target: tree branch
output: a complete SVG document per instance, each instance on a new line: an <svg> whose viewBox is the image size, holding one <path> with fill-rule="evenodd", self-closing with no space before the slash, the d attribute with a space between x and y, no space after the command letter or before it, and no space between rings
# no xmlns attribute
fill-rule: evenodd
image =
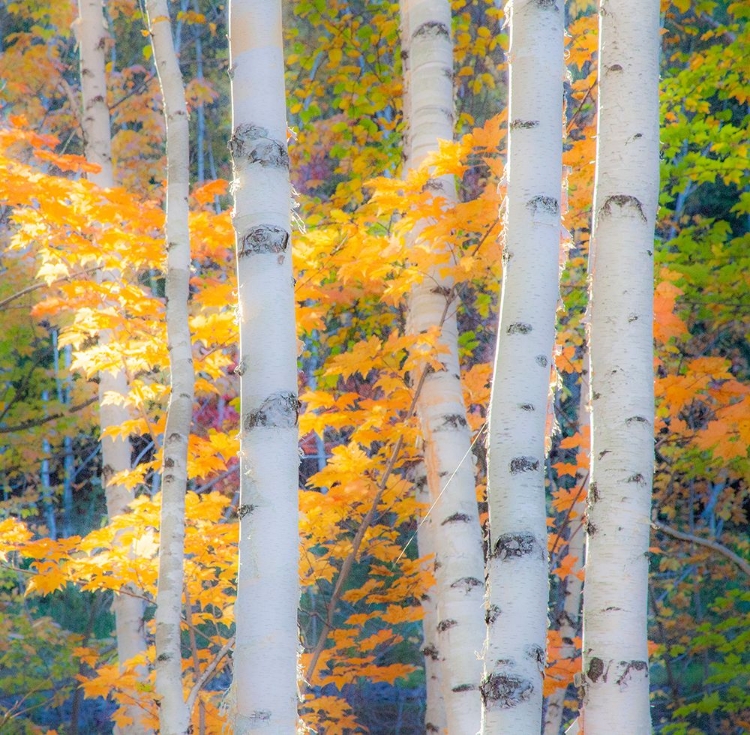
<svg viewBox="0 0 750 735"><path fill-rule="evenodd" d="M211 677L222 660L234 645L235 639L233 635L221 648L213 659L195 683L192 688L187 699L186 704L189 714L191 714L197 697L201 689Z"/></svg>
<svg viewBox="0 0 750 735"><path fill-rule="evenodd" d="M0 309L4 308L11 303L25 295L41 288L54 286L58 284L84 275L88 275L101 269L101 266L96 266L84 270L58 279L49 284L43 282L39 282L25 288L0 301Z"/></svg>
<svg viewBox="0 0 750 735"><path fill-rule="evenodd" d="M64 417L71 413L77 412L89 406L98 401L98 395L88 399L82 403L74 406L67 407L66 411L53 414L37 419L29 420L13 426L0 426L0 434L4 434L13 433L18 431L22 431L40 426L44 424Z"/></svg>
<svg viewBox="0 0 750 735"><path fill-rule="evenodd" d="M657 521L652 521L652 527L668 535L680 540L701 545L714 551L722 555L731 561L742 571L750 577L750 563L728 548L716 541L680 531Z"/></svg>

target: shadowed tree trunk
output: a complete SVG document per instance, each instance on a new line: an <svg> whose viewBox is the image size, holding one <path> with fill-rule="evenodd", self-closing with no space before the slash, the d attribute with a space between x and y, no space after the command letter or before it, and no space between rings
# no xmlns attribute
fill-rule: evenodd
<svg viewBox="0 0 750 735"><path fill-rule="evenodd" d="M160 699L160 735L184 735L189 729L189 713L183 694L181 632L184 577L185 496L187 488L187 450L192 421L194 386L194 371L188 317L190 266L190 246L188 226L189 164L189 129L184 87L174 46L168 8L166 0L146 0L148 24L163 99L167 138L166 238L167 248L166 304L167 338L170 363L171 389L163 446L162 495L156 622L156 692Z"/></svg>
<svg viewBox="0 0 750 735"><path fill-rule="evenodd" d="M101 166L99 173L88 173L88 179L106 189L114 185L112 162L110 117L107 102L106 66L105 62L106 34L102 0L79 0L79 17L75 26L80 52L81 84L83 100L83 124L86 159ZM128 588L115 596L112 604L115 620L118 660L121 667L134 657L143 654L147 648L143 624L144 601L131 594L138 590ZM115 474L131 469L131 445L128 439L103 435L101 441L103 472L108 517L112 518L125 512L135 493L124 485L112 483L111 479ZM108 429L117 427L130 418L127 408L118 401L105 401L106 396L125 397L128 392L127 378L123 369L101 372L99 382L100 426L102 434ZM141 724L141 707L127 707L127 714L134 722L130 725L115 729L124 735L146 735L152 731ZM120 272L108 269L99 276L100 282L120 284ZM105 344L113 338L109 332L101 332L99 338L101 343ZM144 680L147 675L146 670L141 670Z"/></svg>

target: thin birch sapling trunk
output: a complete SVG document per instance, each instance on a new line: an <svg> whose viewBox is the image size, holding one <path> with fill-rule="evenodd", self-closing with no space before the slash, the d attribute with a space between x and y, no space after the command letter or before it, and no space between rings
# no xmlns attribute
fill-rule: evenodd
<svg viewBox="0 0 750 735"><path fill-rule="evenodd" d="M545 662L548 596L547 542L544 470L546 412L559 288L560 207L562 166L563 54L564 9L562 0L514 0L510 4L510 38L509 61L510 88L506 217L500 321L489 422L488 496L490 519L490 544L488 566L487 638L484 659L482 735L538 735L542 726L542 680Z"/></svg>
<svg viewBox="0 0 750 735"><path fill-rule="evenodd" d="M583 526L586 505L585 500L589 485L589 470L579 470L576 477L579 490L579 497L574 504L568 522L567 554L575 558L564 584L562 609L558 621L558 628L563 644L560 654L567 659L573 659L576 655L576 647L573 640L580 632L583 581L578 575L584 566L585 550L585 534ZM568 687L557 689L547 697L543 735L559 735L562 724ZM583 366L580 378L580 394L578 414L578 431L583 432L590 424L589 358L587 349L583 358Z"/></svg>
<svg viewBox="0 0 750 735"><path fill-rule="evenodd" d="M79 0L79 17L75 25L80 52L80 72L83 103L83 115L84 149L87 160L100 166L99 173L89 173L87 178L102 188L111 188L114 184L111 148L111 131L107 94L105 50L106 46L105 23L102 0ZM137 590L130 588L115 596L112 604L115 620L117 653L120 667L147 650L143 620L144 608L143 600L134 595ZM131 468L131 443L122 437L102 436L102 483L105 489L107 512L110 519L125 512L135 493L124 485L111 483L112 476ZM124 369L113 371L103 371L99 377L100 430L103 434L108 428L121 426L131 416L120 400L128 394L128 384ZM132 719L132 724L116 729L124 735L146 735L152 731L141 723L142 710L136 705L127 708L126 714ZM119 271L107 270L100 277L101 282L120 282ZM108 332L101 332L99 339L104 345L112 339ZM142 671L144 680L148 672ZM119 398L113 401L107 396Z"/></svg>
<svg viewBox="0 0 750 735"><path fill-rule="evenodd" d="M240 531L238 588L235 608L236 630L232 724L235 735L259 732L293 734L297 728L298 568L298 436L297 357L291 248L291 191L289 175L282 36L282 8L280 0L232 0L229 5L230 65L233 133L230 145L233 160L234 224L236 235L239 307L241 424L240 437Z"/></svg>
<svg viewBox="0 0 750 735"><path fill-rule="evenodd" d="M163 100L166 124L167 176L166 211L167 271L166 282L166 305L167 339L170 363L171 391L163 447L162 496L156 620L156 692L159 699L160 735L183 735L188 732L190 718L183 693L181 631L184 575L185 496L187 489L187 452L192 420L194 388L194 371L188 317L189 282L191 257L188 225L189 165L189 127L183 82L174 46L167 0L146 0L148 24Z"/></svg>
<svg viewBox="0 0 750 735"><path fill-rule="evenodd" d="M654 448L653 345L653 268L654 228L659 188L659 0L602 0L600 9L598 123L595 190L593 209L593 255L590 339L592 427L592 468L587 517L587 553L583 637L583 726L587 735L622 733L645 735L651 732L647 638L648 555Z"/></svg>
<svg viewBox="0 0 750 735"><path fill-rule="evenodd" d="M477 733L481 718L479 691L483 637L482 614L484 563L471 450L471 439L461 387L453 282L435 266L413 290L409 302L409 330L416 335L435 327L441 327L440 345L446 350L440 357L444 367L426 375L417 405L424 442L425 462L432 518L422 535L430 533L435 556L437 619L437 651L428 651L429 668L438 663L447 730L451 733ZM437 150L439 139L453 139L453 45L451 33L451 10L449 0L401 0L402 41L406 95L404 106L408 136L405 146L408 169L418 167L429 153ZM448 206L456 201L455 182L451 176L432 179L430 188L445 199ZM421 224L409 236L413 245L420 241ZM426 630L425 639L434 640L434 632ZM425 726L441 727L428 719ZM424 625L432 624L428 616Z"/></svg>

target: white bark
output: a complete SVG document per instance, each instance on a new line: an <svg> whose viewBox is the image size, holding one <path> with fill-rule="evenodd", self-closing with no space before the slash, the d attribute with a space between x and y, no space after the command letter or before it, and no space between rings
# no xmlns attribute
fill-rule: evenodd
<svg viewBox="0 0 750 735"><path fill-rule="evenodd" d="M438 631L437 592L434 586L421 600L423 615L423 649L425 672L426 700L425 707L425 734L436 733L443 735L446 731L446 717L442 686L442 660L439 646ZM424 464L420 462L415 471L416 500L427 508L421 516L417 534L418 549L420 557L430 557L436 554L434 519L433 513L428 513L432 504L431 496Z"/></svg>
<svg viewBox="0 0 750 735"><path fill-rule="evenodd" d="M234 172L234 226L236 231L240 330L241 460L240 532L238 589L235 610L234 695L233 732L238 735L257 732L291 734L297 727L298 489L297 362L290 235L290 189L285 100L281 1L277 0L231 0L229 7L231 90L233 121L232 152Z"/></svg>
<svg viewBox="0 0 750 735"><path fill-rule="evenodd" d="M603 0L600 7L599 72L599 106L593 235L594 252L591 305L592 473L588 503L583 659L584 687L583 726L587 735L621 732L637 735L651 733L647 644L647 557L653 465L653 243L659 179L658 78L659 72L659 0Z"/></svg>
<svg viewBox="0 0 750 735"><path fill-rule="evenodd" d="M427 273L424 281L413 289L409 304L409 330L416 335L433 327L442 326L439 344L447 350L441 357L444 368L426 375L417 406L424 442L425 461L432 509L431 529L435 555L437 610L437 654L431 666L438 664L448 733L478 733L481 717L479 686L481 675L480 657L484 633L482 624L484 563L471 450L471 437L461 388L453 282L434 267ZM404 106L408 131L407 168L417 167L430 152L437 150L439 139L453 139L453 51L450 3L446 0L402 0L402 41L406 90ZM455 183L451 176L432 179L431 188L449 203L456 202ZM422 227L418 225L409 237L414 242L418 241ZM432 631L426 630L426 639L432 638ZM424 626L431 625L428 614Z"/></svg>
<svg viewBox="0 0 750 735"><path fill-rule="evenodd" d="M184 535L185 495L187 488L187 451L192 419L194 387L194 372L188 316L190 265L190 246L188 226L189 162L189 129L183 82L173 41L167 0L146 0L148 24L163 100L166 123L167 153L166 232L167 254L166 301L167 339L170 362L171 390L163 447L164 454L156 622L156 691L160 699L160 735L185 735L189 726L189 713L183 693L181 640L182 598L184 583Z"/></svg>
<svg viewBox="0 0 750 735"><path fill-rule="evenodd" d="M110 118L108 106L105 64L106 29L102 0L79 0L79 16L76 25L80 54L84 141L86 159L101 166L99 173L89 173L87 178L103 188L108 188L114 185L112 164ZM147 649L143 621L144 606L142 600L128 594L115 595L112 605L115 620L118 660L121 666ZM103 466L102 479L105 489L107 512L110 519L125 512L134 495L133 491L122 485L111 484L110 480L114 474L131 469L131 443L125 438L104 437L101 441ZM105 372L100 374L99 395L101 430L120 425L130 417L126 408L119 403L103 403L106 395L126 396L129 388L125 374L122 370L115 373ZM127 708L127 715L133 720L133 724L117 730L124 735L146 735L152 731L141 724L142 710L136 706ZM101 276L102 280L119 281L119 272L109 270ZM100 342L107 343L112 337L105 332L100 335Z"/></svg>
<svg viewBox="0 0 750 735"><path fill-rule="evenodd" d="M585 542L585 533L583 527L585 508L585 500L589 484L589 470L579 471L576 478L581 490L580 498L574 503L568 527L567 554L577 559L571 567L571 573L564 582L563 603L558 623L558 628L563 644L560 654L567 659L573 659L577 652L573 640L580 632L583 580L577 575L584 566ZM564 704L568 687L555 690L547 699L544 728L544 735L559 735L565 708ZM589 359L587 350L584 355L580 383L580 394L578 417L578 431L582 432L590 423Z"/></svg>
<svg viewBox="0 0 750 735"><path fill-rule="evenodd" d="M563 0L514 0L510 5L510 90L507 206L501 310L490 412L488 487L490 518L490 555L488 566L487 638L482 689L483 711L482 734L538 735L542 725L542 678L545 660L548 594L547 544L544 476L545 424L558 294L562 157Z"/></svg>

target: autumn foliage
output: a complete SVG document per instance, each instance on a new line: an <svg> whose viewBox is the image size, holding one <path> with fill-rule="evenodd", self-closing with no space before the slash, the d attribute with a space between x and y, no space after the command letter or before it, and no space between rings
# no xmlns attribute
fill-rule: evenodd
<svg viewBox="0 0 750 735"><path fill-rule="evenodd" d="M422 456L414 399L425 370L439 365L438 329L410 336L405 323L407 296L431 268L449 272L455 285L462 374L481 519L486 522L484 440L498 306L506 119L503 15L494 2L455 0L457 136L416 170L401 176L401 78L397 20L392 3L292 2L286 29L292 173L297 199L294 257L300 384L300 534L302 719L316 733L393 732L384 726L401 706L405 732L420 732L424 681L420 600L433 583L431 560L416 554L417 518L428 511L415 500L413 469ZM163 132L154 74L135 0L110 1L109 80L117 186L104 191L82 177L92 166L83 158L72 5L36 0L4 7L0 140L0 315L0 482L0 728L15 732L109 732L110 723L127 724L124 706L136 702L154 727L159 720L153 687L153 646L142 660L116 661L108 602L131 585L145 598L147 633L152 637L159 536L159 473L169 387L164 315ZM750 173L748 166L749 11L743 2L664 1L662 190L657 231L655 305L656 468L650 591L654 722L663 733L734 733L750 727L747 570L750 457L749 307ZM236 288L229 186L225 20L211 3L195 2L176 14L194 131L199 107L207 121L194 155L190 221L192 263L190 318L196 379L193 431L189 444L183 662L185 696L193 692L195 732L221 733L231 665L236 567L238 439ZM567 546L581 523L590 433L578 411L586 334L587 264L592 196L596 97L596 19L590 2L571 2L567 53L564 226L557 347L549 413L548 500L552 593L545 695L564 688L568 722L576 714L580 640L562 640L557 617L568 578L582 574ZM98 373L126 370L130 419L114 430L133 444L133 468L114 480L137 490L129 514L104 520L96 406ZM426 185L430 176L455 175L460 197L452 207ZM425 220L424 247L407 247L405 234ZM117 281L97 278L111 269L121 273Z"/></svg>

